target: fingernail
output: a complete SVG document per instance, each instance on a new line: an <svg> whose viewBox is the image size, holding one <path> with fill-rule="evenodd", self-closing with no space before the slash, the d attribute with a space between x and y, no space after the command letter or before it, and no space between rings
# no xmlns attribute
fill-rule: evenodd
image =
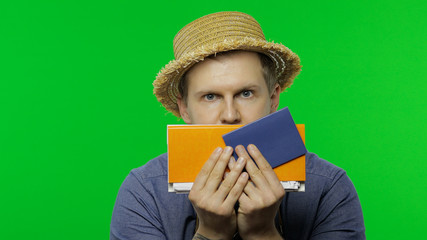
<svg viewBox="0 0 427 240"><path fill-rule="evenodd" d="M243 165L244 163L244 158L243 157L239 157L238 161L237 162L239 166Z"/></svg>
<svg viewBox="0 0 427 240"><path fill-rule="evenodd" d="M233 151L232 147L227 146L225 150L227 154L228 153L231 153Z"/></svg>
<svg viewBox="0 0 427 240"><path fill-rule="evenodd" d="M231 157L229 161L229 168L231 169L234 164L235 160L234 162L234 157Z"/></svg>
<svg viewBox="0 0 427 240"><path fill-rule="evenodd" d="M215 150L216 153L220 153L222 150L222 148L221 147L217 147Z"/></svg>
<svg viewBox="0 0 427 240"><path fill-rule="evenodd" d="M256 149L255 145L251 144L248 145L248 150L250 150L254 151Z"/></svg>

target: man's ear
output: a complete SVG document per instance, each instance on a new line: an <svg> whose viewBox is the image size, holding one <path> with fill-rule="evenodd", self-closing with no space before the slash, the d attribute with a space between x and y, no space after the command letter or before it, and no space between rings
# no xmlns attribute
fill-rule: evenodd
<svg viewBox="0 0 427 240"><path fill-rule="evenodd" d="M184 100L180 97L177 98L177 103L181 117L184 121L185 123L190 124L191 124L191 120L188 113L187 104L185 100Z"/></svg>
<svg viewBox="0 0 427 240"><path fill-rule="evenodd" d="M271 92L271 108L270 113L276 112L279 105L280 101L280 95L281 89L280 85L276 83L273 90Z"/></svg>

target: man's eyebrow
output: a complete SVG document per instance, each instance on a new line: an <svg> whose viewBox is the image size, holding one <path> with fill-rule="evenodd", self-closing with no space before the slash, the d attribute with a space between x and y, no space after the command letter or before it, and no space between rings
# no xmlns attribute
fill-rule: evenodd
<svg viewBox="0 0 427 240"><path fill-rule="evenodd" d="M260 88L260 86L256 84L250 84L246 86L243 86L242 89L241 87L239 91L250 90L256 90Z"/></svg>
<svg viewBox="0 0 427 240"><path fill-rule="evenodd" d="M235 89L235 93L239 93L246 90L257 90L261 87L259 85L255 84L249 84L245 86L243 86L241 87L236 90ZM200 96L202 96L206 94L215 94L219 92L221 92L215 89L202 89L196 92L195 91L195 95Z"/></svg>
<svg viewBox="0 0 427 240"><path fill-rule="evenodd" d="M237 89L236 92L237 93L239 93L246 90L256 90L260 89L260 86L256 84L249 84L245 86L241 86L243 87Z"/></svg>

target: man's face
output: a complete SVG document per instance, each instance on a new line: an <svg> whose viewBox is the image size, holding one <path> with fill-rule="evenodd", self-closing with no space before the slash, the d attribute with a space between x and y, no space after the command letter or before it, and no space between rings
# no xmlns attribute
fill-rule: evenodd
<svg viewBox="0 0 427 240"><path fill-rule="evenodd" d="M277 83L275 87L270 93L262 73L261 63L259 57L256 53L240 51L207 59L193 66L187 74L187 96L186 100L178 99L178 104L181 116L186 123L191 124L246 124L265 116L277 110L279 102L280 87Z"/></svg>

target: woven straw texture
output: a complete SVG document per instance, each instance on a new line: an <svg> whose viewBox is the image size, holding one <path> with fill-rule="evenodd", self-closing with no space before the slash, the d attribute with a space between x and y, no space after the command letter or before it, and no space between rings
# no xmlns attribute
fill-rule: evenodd
<svg viewBox="0 0 427 240"><path fill-rule="evenodd" d="M282 89L282 91L291 85L294 79L299 73L301 68L299 57L289 49L281 44L266 41L259 23L252 16L239 12L219 12L202 17L190 23L180 30L176 35L173 42L175 59L170 62L159 72L153 84L154 88L154 93L159 101L167 110L172 112L175 116L180 117L179 111L176 100L179 95L178 85L183 74L195 64L216 53L234 50L242 50L253 51L265 54L272 59L276 66L276 74L278 82Z"/></svg>

